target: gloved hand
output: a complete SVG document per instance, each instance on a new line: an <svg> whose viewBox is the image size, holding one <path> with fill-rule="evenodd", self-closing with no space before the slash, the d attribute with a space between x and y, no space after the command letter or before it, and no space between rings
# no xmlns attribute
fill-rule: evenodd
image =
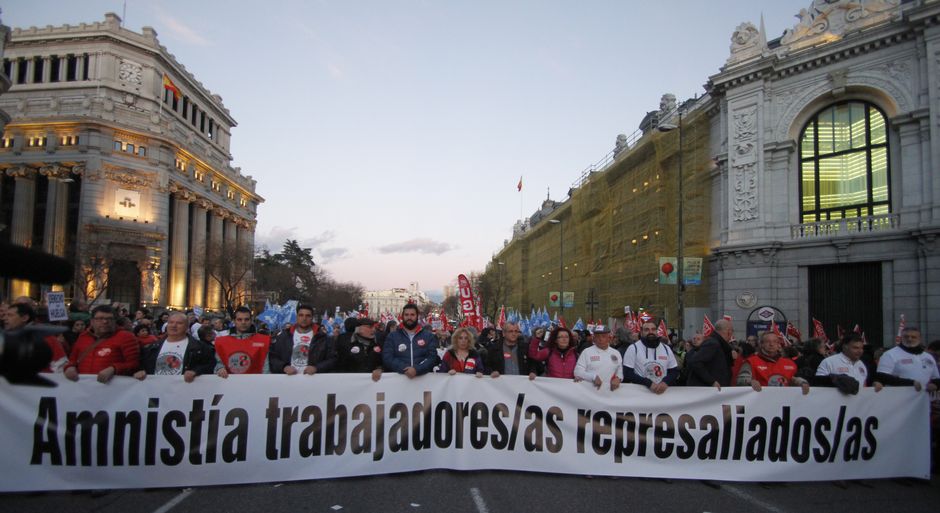
<svg viewBox="0 0 940 513"><path fill-rule="evenodd" d="M833 384L844 394L849 395L856 395L859 390L859 382L855 379L846 375L836 375L832 377Z"/></svg>

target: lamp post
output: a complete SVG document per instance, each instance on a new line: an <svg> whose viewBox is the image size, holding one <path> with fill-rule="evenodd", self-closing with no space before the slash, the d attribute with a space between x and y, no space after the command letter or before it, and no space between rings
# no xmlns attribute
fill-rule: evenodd
<svg viewBox="0 0 940 513"><path fill-rule="evenodd" d="M560 316L564 315L564 272L563 257L563 243L564 239L563 232L563 224L561 220L555 219L551 219L548 223L559 225L560 231L560 299L559 303L560 307Z"/></svg>
<svg viewBox="0 0 940 513"><path fill-rule="evenodd" d="M505 262L501 261L497 261L499 271L498 278L498 292L499 290L498 298L501 305L504 305L506 301L506 292L504 288L504 284L503 277Z"/></svg>
<svg viewBox="0 0 940 513"><path fill-rule="evenodd" d="M676 292L678 325L678 339L683 341L684 312L684 292L685 286L684 282L683 247L684 240L683 235L683 202L684 198L683 189L683 144L682 113L681 109L677 109L678 121L676 125L666 124L662 124L658 126L658 130L665 132L676 130L678 131L678 161L677 184L678 200L677 205L678 209L677 230L677 288Z"/></svg>

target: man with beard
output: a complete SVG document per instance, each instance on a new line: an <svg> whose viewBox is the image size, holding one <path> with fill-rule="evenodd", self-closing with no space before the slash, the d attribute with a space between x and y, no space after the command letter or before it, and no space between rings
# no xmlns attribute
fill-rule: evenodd
<svg viewBox="0 0 940 513"><path fill-rule="evenodd" d="M809 393L809 383L804 379L796 376L798 368L796 363L790 358L782 356L781 345L782 336L772 332L765 332L760 336L758 352L744 359L734 378L735 383L739 386L745 386L750 385L755 391L759 391L765 386L801 386L804 395Z"/></svg>
<svg viewBox="0 0 940 513"><path fill-rule="evenodd" d="M189 335L186 328L187 320L186 315L181 312L173 312L167 320L166 339L161 343L155 343L145 346L141 351L141 362L142 370L137 371L133 376L139 380L144 380L148 374L153 375L161 375L182 376L185 382L191 383L197 375L208 374L213 372L215 361L213 347Z"/></svg>
<svg viewBox="0 0 940 513"><path fill-rule="evenodd" d="M651 320L641 324L641 338L627 348L623 356L623 373L625 381L646 386L655 394L661 394L667 390L669 386L674 385L679 374L677 359L669 345L661 340L657 333L657 325Z"/></svg>
<svg viewBox="0 0 940 513"><path fill-rule="evenodd" d="M733 337L733 326L730 320L722 319L714 323L714 331L701 345L695 352L688 355L686 361L689 371L687 386L712 386L719 389L723 386L731 386L733 360L730 342Z"/></svg>
<svg viewBox="0 0 940 513"><path fill-rule="evenodd" d="M491 376L497 379L501 374L516 375L528 375L530 380L536 377L537 364L528 358L529 341L520 340L521 330L518 323L508 322L504 325L502 341L498 338L486 347L485 368L492 371Z"/></svg>
<svg viewBox="0 0 940 513"><path fill-rule="evenodd" d="M419 310L416 304L408 303L402 308L402 326L389 334L386 338L383 349L383 364L386 369L403 374L411 378L431 372L440 361L437 351L437 340L429 326L420 329L418 325Z"/></svg>
<svg viewBox="0 0 940 513"><path fill-rule="evenodd" d="M270 374L269 360L270 337L254 332L251 310L247 307L242 306L235 309L235 331L229 335L217 338L215 343L216 359L215 371L219 377L227 378L229 374Z"/></svg>
<svg viewBox="0 0 940 513"><path fill-rule="evenodd" d="M940 386L940 374L936 363L931 355L925 351L920 330L912 326L904 329L901 336L901 343L883 354L878 363L875 380L889 386L913 386L919 393L925 386L928 392L936 392Z"/></svg>
<svg viewBox="0 0 940 513"><path fill-rule="evenodd" d="M336 354L338 371L346 373L371 373L373 381L379 381L382 373L382 346L375 341L375 322L368 318L362 318L351 337L347 340L337 341Z"/></svg>
<svg viewBox="0 0 940 513"><path fill-rule="evenodd" d="M332 345L326 335L321 333L314 321L314 312L311 306L304 304L299 304L296 308L296 321L293 326L280 332L272 344L269 358L271 373L281 373L289 375L294 375L300 372L309 375L332 370L335 365L335 356Z"/></svg>

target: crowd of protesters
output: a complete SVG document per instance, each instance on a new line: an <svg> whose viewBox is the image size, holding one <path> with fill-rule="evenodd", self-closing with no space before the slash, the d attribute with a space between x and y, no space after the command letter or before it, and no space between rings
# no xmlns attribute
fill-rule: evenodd
<svg viewBox="0 0 940 513"><path fill-rule="evenodd" d="M639 332L597 324L582 330L572 330L560 325L532 330L532 337L524 337L518 323L508 322L496 329L459 328L452 332L421 322L418 306L405 305L398 322L379 323L366 317L344 319L341 330L316 322L314 308L298 304L295 322L273 331L255 319L247 306L236 309L233 318L216 314L198 316L192 311L164 311L156 316L144 307L131 314L125 309L100 304L89 310L78 302L71 306L65 333L44 338L54 355L45 372L59 372L72 381L85 373L106 384L115 376L178 375L190 383L200 375L266 374L371 373L373 381L380 381L383 372L394 372L413 378L432 372L486 376L519 375L534 379L551 378L590 382L595 387L617 390L623 382L639 385L658 395L675 386L729 387L746 385L758 392L766 386L795 386L807 394L813 386L833 387L845 394L856 394L863 387L905 386L932 393L935 399L940 385L940 341L925 343L917 327L906 327L893 348L874 348L853 331L833 345L817 339L799 341L768 331L736 340L731 320L719 320L708 337L697 334L687 341L663 336L653 319L642 322ZM19 298L10 304L0 303L0 321L6 331L41 322L35 303L28 298ZM940 409L934 400L931 415L935 454Z"/></svg>

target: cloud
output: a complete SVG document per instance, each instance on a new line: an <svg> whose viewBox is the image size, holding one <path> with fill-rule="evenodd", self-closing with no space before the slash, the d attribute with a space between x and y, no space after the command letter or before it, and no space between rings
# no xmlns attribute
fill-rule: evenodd
<svg viewBox="0 0 940 513"><path fill-rule="evenodd" d="M176 38L187 43L199 46L210 46L211 42L194 29L184 23L177 18L165 12L158 4L156 7L156 15L163 25L161 28L165 28Z"/></svg>
<svg viewBox="0 0 940 513"><path fill-rule="evenodd" d="M378 251L383 254L394 253L404 253L415 252L440 255L457 248L456 246L443 242L436 241L426 238L418 238L391 244L379 247Z"/></svg>
<svg viewBox="0 0 940 513"><path fill-rule="evenodd" d="M317 251L320 256L320 261L324 264L343 259L348 256L349 250L346 248L334 247L336 248L327 248Z"/></svg>

